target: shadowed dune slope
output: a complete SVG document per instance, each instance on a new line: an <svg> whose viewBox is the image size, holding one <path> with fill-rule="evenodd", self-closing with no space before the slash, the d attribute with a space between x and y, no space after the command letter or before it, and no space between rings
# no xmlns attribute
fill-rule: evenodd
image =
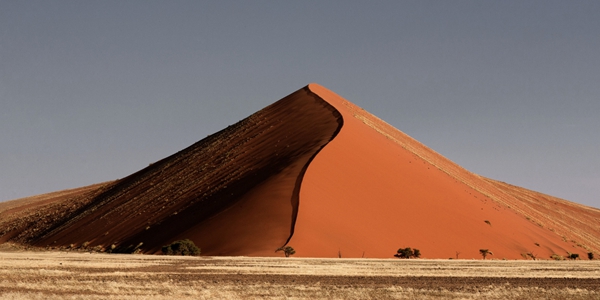
<svg viewBox="0 0 600 300"><path fill-rule="evenodd" d="M1 228L8 228L4 239L39 246L81 245L110 247L114 243L119 252L140 245L142 251L152 253L159 251L161 246L178 239L189 238L195 241L206 255L274 255L274 250L285 244L292 234L298 203L298 194L304 171L313 157L339 130L342 124L341 116L334 108L304 88L267 107L247 118L201 141L130 176L67 200L70 210L63 212L61 206L45 204L30 209L17 219L0 214Z"/></svg>
<svg viewBox="0 0 600 300"><path fill-rule="evenodd" d="M299 256L330 257L391 257L399 247L411 247L420 249L424 257L437 258L458 258L480 258L479 249L489 249L495 258L522 258L521 254L528 252L547 259L553 253L566 256L568 252L579 253L583 258L588 251L600 251L600 210L573 203L485 178L469 172L379 119L319 85L311 84L309 89L335 107L344 117L344 125L337 137L324 148L309 166L300 192L300 204L295 233L290 242Z"/></svg>
<svg viewBox="0 0 600 300"><path fill-rule="evenodd" d="M600 253L600 210L584 206L473 174L360 108L321 86L311 84L237 123L183 150L123 179L92 186L17 200L0 204L0 242L9 241L39 246L89 245L107 248L114 244L118 251L128 251L138 246L144 253L158 253L161 246L178 239L189 238L202 248L203 255L230 255L275 256L274 249L287 244L295 248L297 256L320 257L390 257L401 247L419 248L424 258L480 258L479 249L490 249L493 258L521 259L527 253L546 259L554 253L564 256L570 251L584 257L587 252Z"/></svg>
<svg viewBox="0 0 600 300"><path fill-rule="evenodd" d="M4 202L0 202L0 243L12 240L14 241L21 240L25 237L35 235L38 231L48 227L58 220L68 215L81 205L81 203L101 192L105 187L110 186L110 182L78 188L60 191Z"/></svg>

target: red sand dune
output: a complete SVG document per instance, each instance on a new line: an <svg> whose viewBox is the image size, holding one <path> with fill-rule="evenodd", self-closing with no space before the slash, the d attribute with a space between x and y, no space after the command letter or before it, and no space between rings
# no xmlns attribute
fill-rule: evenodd
<svg viewBox="0 0 600 300"><path fill-rule="evenodd" d="M137 246L145 253L158 253L161 246L178 239L189 238L201 247L204 255L235 255L274 256L276 248L287 244L295 248L297 256L324 257L391 257L399 247L419 248L424 258L458 258L480 258L479 249L489 249L495 258L519 259L528 251L544 259L553 254L600 252L600 210L506 184L471 173L372 115L319 85L311 84L237 123L181 151L121 180L79 189L16 200L0 204L0 242L9 241L43 247L58 247L73 244L109 248L113 243L119 251L128 251Z"/></svg>

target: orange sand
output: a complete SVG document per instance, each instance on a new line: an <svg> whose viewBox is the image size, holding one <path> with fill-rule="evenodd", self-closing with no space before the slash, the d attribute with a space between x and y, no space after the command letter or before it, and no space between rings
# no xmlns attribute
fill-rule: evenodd
<svg viewBox="0 0 600 300"><path fill-rule="evenodd" d="M567 251L583 254L586 250L563 241L561 236L528 220L498 200L504 193L491 187L485 194L472 187L489 183L482 178L469 173L406 135L319 85L311 84L309 89L335 107L344 117L344 125L338 136L323 149L308 168L300 194L300 205L295 234L289 244L295 248L298 256L335 257L340 254L344 257L391 257L399 247L419 248L425 258L442 258L455 257L458 251L460 258L480 258L479 249L490 249L496 258L521 259L521 253L532 252L547 259L554 252L565 256ZM599 210L578 206L596 217L600 217ZM588 241L587 246L598 249L598 239ZM598 233L597 222L593 229Z"/></svg>
<svg viewBox="0 0 600 300"><path fill-rule="evenodd" d="M587 252L600 253L600 210L588 207L486 178L469 172L379 119L319 85L311 84L237 123L181 151L121 180L78 189L17 200L0 204L0 242L9 241L42 247L95 246L106 249L114 244L119 252L138 245L143 253L159 253L161 246L178 239L189 238L202 248L203 255L280 256L274 250L286 244L295 248L297 256L320 257L370 257L391 258L399 247L420 248L423 258L480 258L479 249L488 249L493 252L492 258L520 259L527 251L547 260L553 252L566 257L568 251L584 257Z"/></svg>

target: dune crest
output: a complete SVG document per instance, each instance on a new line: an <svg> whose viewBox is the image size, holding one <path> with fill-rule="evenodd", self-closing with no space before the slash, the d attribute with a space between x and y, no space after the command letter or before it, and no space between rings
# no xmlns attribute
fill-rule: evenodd
<svg viewBox="0 0 600 300"><path fill-rule="evenodd" d="M553 253L565 256L568 251L584 257L587 252L600 253L600 210L584 206L473 174L376 117L321 86L310 84L241 121L123 179L83 188L22 199L0 204L0 242L9 241L42 247L59 247L73 244L108 248L112 245L122 252L137 246L144 253L159 253L161 246L178 239L189 238L202 248L203 255L276 256L275 249L284 245L295 247L297 256L316 257L392 257L398 248L411 247L420 249L424 258L480 258L479 249L488 249L494 253L494 258L521 259L528 253L547 259Z"/></svg>

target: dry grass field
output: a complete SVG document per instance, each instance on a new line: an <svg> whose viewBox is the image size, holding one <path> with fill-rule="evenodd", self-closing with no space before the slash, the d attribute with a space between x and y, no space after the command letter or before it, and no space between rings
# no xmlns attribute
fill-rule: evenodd
<svg viewBox="0 0 600 300"><path fill-rule="evenodd" d="M323 298L331 299L600 299L600 261L570 261L432 260L272 258L240 257L181 257L63 252L0 251L0 298L5 299L258 299L266 298L277 299Z"/></svg>

